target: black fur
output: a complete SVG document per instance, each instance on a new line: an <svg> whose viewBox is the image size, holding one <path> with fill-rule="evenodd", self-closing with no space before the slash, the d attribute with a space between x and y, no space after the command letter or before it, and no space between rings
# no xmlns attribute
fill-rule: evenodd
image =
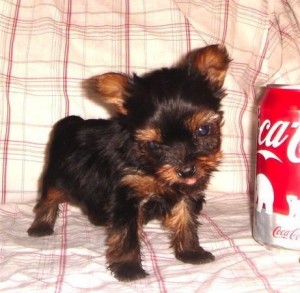
<svg viewBox="0 0 300 293"><path fill-rule="evenodd" d="M110 73L89 79L88 85L94 88L105 102L116 105L117 114L109 120L84 120L75 116L64 118L54 126L50 143L48 159L41 181L41 197L35 208L36 217L28 232L30 236L42 236L52 234L57 214L58 206L61 202L75 200L83 204L92 223L108 227L107 256L108 266L116 278L122 281L129 281L145 277L146 273L141 266L140 237L142 224L154 219L161 219L163 224L172 231L171 241L176 257L182 261L195 264L209 262L214 259L213 255L199 246L197 231L198 224L197 217L202 208L205 190L212 172L216 169L221 157L221 137L220 130L223 114L220 108L221 99L224 95L222 88L224 76L219 77L219 71L226 72L229 61L225 48L218 46L210 46L187 55L179 65L154 71L139 77L135 75L131 77L114 73ZM216 59L215 63L210 61L212 57Z"/></svg>

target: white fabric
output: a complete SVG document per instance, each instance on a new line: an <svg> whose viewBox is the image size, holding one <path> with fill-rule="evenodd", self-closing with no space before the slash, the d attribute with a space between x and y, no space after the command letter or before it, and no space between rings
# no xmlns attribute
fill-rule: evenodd
<svg viewBox="0 0 300 293"><path fill-rule="evenodd" d="M234 0L154 1L122 0L112 1L84 0L63 1L53 0L1 0L0 5L0 178L0 292L7 292L235 292L298 292L300 287L300 266L298 260L298 253L286 254L270 251L253 240L251 230L251 211L255 162L257 97L256 93L260 87L268 83L300 83L300 5L298 0ZM106 269L105 256L105 229L92 226L76 207L63 205L53 236L37 239L28 237L26 232L33 218L32 209L37 198L38 180L44 164L46 145L51 128L56 121L67 115L76 114L86 118L108 117L107 111L97 104L87 99L81 87L82 79L109 71L142 73L158 67L171 65L190 49L216 43L225 44L232 59L225 85L228 94L223 101L225 120L223 131L223 143L224 159L219 171L214 176L207 193L207 203L200 217L199 237L202 245L216 256L216 262L199 266L184 264L175 259L169 245L167 232L161 228L158 222L151 222L145 227L143 251L143 265L150 275L144 280L124 284L116 281Z"/></svg>

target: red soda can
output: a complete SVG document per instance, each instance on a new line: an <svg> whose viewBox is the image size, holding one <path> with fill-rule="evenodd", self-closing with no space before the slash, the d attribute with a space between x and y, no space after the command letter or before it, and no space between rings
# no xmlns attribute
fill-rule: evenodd
<svg viewBox="0 0 300 293"><path fill-rule="evenodd" d="M296 250L300 250L300 86L276 85L269 85L266 89L265 93L259 104L257 144L256 171L256 183L254 207L253 236L256 241L265 245L269 248L275 248Z"/></svg>

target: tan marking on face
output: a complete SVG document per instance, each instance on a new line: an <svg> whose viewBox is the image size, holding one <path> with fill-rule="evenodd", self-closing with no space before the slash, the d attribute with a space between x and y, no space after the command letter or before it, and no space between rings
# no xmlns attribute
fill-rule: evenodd
<svg viewBox="0 0 300 293"><path fill-rule="evenodd" d="M205 176L209 171L213 170L218 166L222 159L222 152L223 151L219 150L216 152L205 156L201 156L196 159L195 164L196 162L196 167L198 171L198 176L201 177Z"/></svg>
<svg viewBox="0 0 300 293"><path fill-rule="evenodd" d="M147 128L143 129L140 129L136 131L135 136L136 140L142 142L146 142L150 141L161 142L161 133L159 129L157 128Z"/></svg>
<svg viewBox="0 0 300 293"><path fill-rule="evenodd" d="M186 126L191 132L195 132L201 125L210 124L217 122L220 118L219 114L216 113L212 111L207 110L203 110L193 114L193 115L186 120Z"/></svg>
<svg viewBox="0 0 300 293"><path fill-rule="evenodd" d="M134 189L140 197L145 198L146 198L154 194L159 195L163 194L167 192L167 187L166 187L161 184L153 177L145 175L139 174L134 174L130 175L126 175L121 181L121 183Z"/></svg>
<svg viewBox="0 0 300 293"><path fill-rule="evenodd" d="M180 179L178 175L178 172L174 166L167 164L165 164L160 167L157 172L158 177L163 181L169 184L179 183Z"/></svg>
<svg viewBox="0 0 300 293"><path fill-rule="evenodd" d="M198 176L202 174L203 173L197 171L195 175L188 178L181 178L177 169L173 166L167 164L162 166L161 166L157 172L159 179L169 185L176 184L194 185L198 180L201 176Z"/></svg>

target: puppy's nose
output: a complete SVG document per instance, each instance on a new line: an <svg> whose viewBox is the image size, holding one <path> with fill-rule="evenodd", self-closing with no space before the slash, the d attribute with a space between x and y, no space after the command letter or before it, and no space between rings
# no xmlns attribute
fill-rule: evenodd
<svg viewBox="0 0 300 293"><path fill-rule="evenodd" d="M183 178L185 178L192 177L196 172L196 167L193 165L188 165L184 166L179 170L178 175Z"/></svg>

